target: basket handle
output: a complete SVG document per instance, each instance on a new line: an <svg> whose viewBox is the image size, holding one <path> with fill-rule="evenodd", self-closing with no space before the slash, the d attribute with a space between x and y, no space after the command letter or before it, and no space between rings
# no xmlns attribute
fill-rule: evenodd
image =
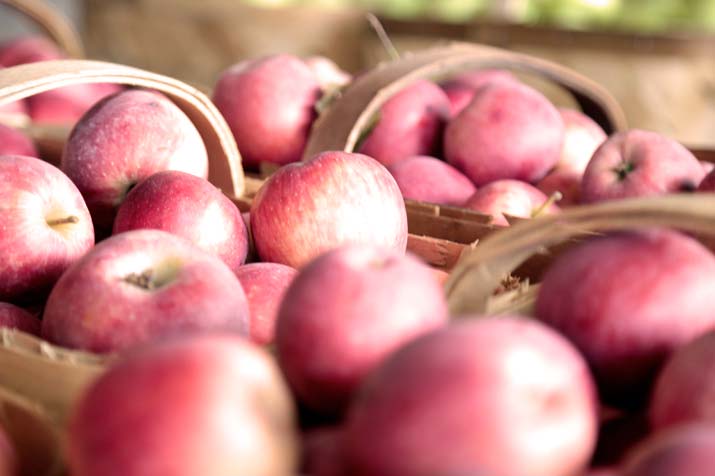
<svg viewBox="0 0 715 476"><path fill-rule="evenodd" d="M627 129L625 114L615 99L600 85L569 69L554 63L531 56L482 45L466 43L454 43L448 46L430 49L405 55L399 60L383 63L355 79L318 118L314 125L303 158L307 159L324 150L344 150L349 152L354 150L361 134L368 126L373 117L390 97L410 83L418 79L435 77L473 69L507 68L536 74L550 80L568 90L575 98L584 112L596 121L608 134Z"/></svg>
<svg viewBox="0 0 715 476"><path fill-rule="evenodd" d="M240 197L244 191L244 176L241 164L241 158L234 138L223 117L207 96L196 89L176 79L127 66L104 62L85 60L54 60L15 66L0 70L0 104L17 100L60 87L79 84L94 83L114 83L157 90L171 99L191 120L200 134L207 149L209 164L209 180L230 197Z"/></svg>

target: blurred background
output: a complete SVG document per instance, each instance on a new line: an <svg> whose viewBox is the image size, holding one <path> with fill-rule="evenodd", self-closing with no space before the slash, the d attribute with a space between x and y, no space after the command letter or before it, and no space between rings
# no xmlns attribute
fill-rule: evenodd
<svg viewBox="0 0 715 476"><path fill-rule="evenodd" d="M364 16L368 10L377 13L400 52L433 46L451 40L480 42L530 54L563 63L602 84L621 102L632 126L656 130L693 146L715 146L715 0L198 0L47 0L62 10L81 33L89 57L133 65L179 78L209 91L220 71L241 59L279 52L328 56L349 72L357 72L388 58ZM0 6L0 41L31 31L33 26L13 11Z"/></svg>

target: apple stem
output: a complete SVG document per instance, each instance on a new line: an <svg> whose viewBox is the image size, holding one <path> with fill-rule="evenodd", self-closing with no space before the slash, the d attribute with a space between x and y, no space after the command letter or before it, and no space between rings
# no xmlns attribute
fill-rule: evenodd
<svg viewBox="0 0 715 476"><path fill-rule="evenodd" d="M152 279L153 275L153 271L149 269L139 273L133 273L126 276L123 280L128 283L147 290L151 290L155 288L155 284Z"/></svg>
<svg viewBox="0 0 715 476"><path fill-rule="evenodd" d="M66 217L58 219L50 220L47 221L47 224L52 227L60 225L69 224L74 224L79 223L80 219L76 216L71 215L71 216Z"/></svg>
<svg viewBox="0 0 715 476"><path fill-rule="evenodd" d="M532 218L536 218L542 214L552 205L563 198L562 192L556 191L550 195L548 199L538 208L533 211L531 215Z"/></svg>
<svg viewBox="0 0 715 476"><path fill-rule="evenodd" d="M617 175L619 181L625 180L628 175L636 169L633 163L624 161L623 163L618 166L613 170Z"/></svg>
<svg viewBox="0 0 715 476"><path fill-rule="evenodd" d="M390 58L395 61L400 59L400 55L394 44L390 38L380 20L372 13L367 13L366 18L375 32L387 53Z"/></svg>

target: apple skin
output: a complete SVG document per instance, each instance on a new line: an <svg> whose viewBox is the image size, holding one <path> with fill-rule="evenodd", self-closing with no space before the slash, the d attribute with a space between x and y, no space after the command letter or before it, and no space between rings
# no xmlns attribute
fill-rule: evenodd
<svg viewBox="0 0 715 476"><path fill-rule="evenodd" d="M631 453L622 466L619 475L624 476L669 476L704 475L711 474L715 463L715 426L711 424L694 424L677 427L664 432L659 432L638 447Z"/></svg>
<svg viewBox="0 0 715 476"><path fill-rule="evenodd" d="M715 192L715 171L711 171L706 175L700 183L697 190L699 192Z"/></svg>
<svg viewBox="0 0 715 476"><path fill-rule="evenodd" d="M536 317L554 327L572 340L588 360L600 385L601 397L605 403L623 407L639 406L647 394L658 371L673 351L715 326L715 312L711 305L711 298L715 293L715 257L697 241L680 233L663 229L650 229L646 231L608 235L579 244L559 256L545 272L536 302Z"/></svg>
<svg viewBox="0 0 715 476"><path fill-rule="evenodd" d="M472 101L477 90L490 83L496 81L518 81L508 70L490 69L462 73L442 83L441 86L450 101L451 116L456 117Z"/></svg>
<svg viewBox="0 0 715 476"><path fill-rule="evenodd" d="M297 269L277 263L252 263L238 268L235 273L244 290L247 299L250 312L250 337L253 342L260 345L269 345L274 343L275 329L279 307L288 288L298 273Z"/></svg>
<svg viewBox="0 0 715 476"><path fill-rule="evenodd" d="M395 162L388 169L397 183L405 199L418 200L442 205L461 206L474 194L476 188L470 180L455 168L445 162L429 156L415 156Z"/></svg>
<svg viewBox="0 0 715 476"><path fill-rule="evenodd" d="M314 107L321 94L319 83L312 70L298 57L282 54L238 63L222 73L215 87L213 101L225 118L234 135L245 166L257 168L261 162L265 162L282 165L300 160L316 114Z"/></svg>
<svg viewBox="0 0 715 476"><path fill-rule="evenodd" d="M16 329L36 336L40 336L41 321L26 310L12 304L0 302L0 327Z"/></svg>
<svg viewBox="0 0 715 476"><path fill-rule="evenodd" d="M588 471L585 476L619 476L618 470L615 468L596 468Z"/></svg>
<svg viewBox="0 0 715 476"><path fill-rule="evenodd" d="M384 165L388 166L400 160L417 155L440 156L443 129L450 116L450 105L446 94L434 83L424 80L418 80L398 92L382 105L377 123L359 147L358 152L362 153L374 158Z"/></svg>
<svg viewBox="0 0 715 476"><path fill-rule="evenodd" d="M324 56L312 56L304 59L304 63L311 69L320 87L324 91L328 91L332 89L346 86L352 79L352 75L344 71L334 62L330 59Z"/></svg>
<svg viewBox="0 0 715 476"><path fill-rule="evenodd" d="M375 160L364 155L337 151L330 151L319 154L307 162L282 167L263 184L254 199L251 208L251 232L257 252L262 261L279 263L299 268L317 256L345 244L361 244L382 246L404 252L407 244L407 217L404 201L398 186L387 170Z"/></svg>
<svg viewBox="0 0 715 476"><path fill-rule="evenodd" d="M273 359L264 351L237 336L219 334L172 340L135 351L112 367L94 382L76 406L69 428L68 449L69 467L73 476L197 476L234 476L238 474L257 476L280 476L295 474L298 456L298 438L295 427L295 409L288 390Z"/></svg>
<svg viewBox="0 0 715 476"><path fill-rule="evenodd" d="M179 171L163 171L152 175L140 182L129 192L119 208L114 223L113 230L114 234L137 229L159 229L187 239L199 248L220 258L235 273L246 260L249 245L247 228L239 210L221 191L205 179Z"/></svg>
<svg viewBox="0 0 715 476"><path fill-rule="evenodd" d="M564 139L560 159L556 166L557 169L568 170L582 174L585 170L594 153L598 148L608 137L601 127L588 116L579 111L571 109L560 108L559 112L563 120L565 128Z"/></svg>
<svg viewBox="0 0 715 476"><path fill-rule="evenodd" d="M430 268L414 257L395 250L366 246L346 246L331 251L314 260L301 271L288 289L280 306L276 328L276 345L279 362L293 391L305 406L322 414L341 414L366 375L399 346L421 334L447 324L448 312L444 292L435 280Z"/></svg>
<svg viewBox="0 0 715 476"><path fill-rule="evenodd" d="M715 396L715 346L715 332L711 331L686 345L675 353L664 367L656 381L650 403L649 414L652 427L657 430L682 423L704 420L715 422L715 407L713 403Z"/></svg>
<svg viewBox="0 0 715 476"><path fill-rule="evenodd" d="M347 419L343 449L349 474L363 474L372 476L455 475L525 476L570 475L585 469L595 446L598 420L595 390L587 365L573 346L564 338L538 322L514 316L485 317L466 315L464 320L416 339L392 354L366 381L351 408Z"/></svg>
<svg viewBox="0 0 715 476"><path fill-rule="evenodd" d="M156 92L141 90L128 90L109 97L96 104L74 127L65 145L61 165L62 169L73 181L82 193L89 208L96 227L101 230L111 230L116 211L131 187L154 173L165 170L179 170L206 179L208 172L208 162L206 150L201 137L189 118L166 97Z"/></svg>
<svg viewBox="0 0 715 476"><path fill-rule="evenodd" d="M580 202L580 191L582 175L583 174L566 169L555 168L537 183L536 187L547 196L551 196L558 191L561 195L561 199L557 203L561 207L578 205Z"/></svg>
<svg viewBox="0 0 715 476"><path fill-rule="evenodd" d="M70 348L102 353L118 351L149 341L156 341L178 334L194 334L219 331L230 331L243 336L249 335L249 309L242 287L229 268L218 258L197 248L184 239L160 230L138 230L119 234L101 242L81 260L63 274L49 296L43 317L42 336L53 343Z"/></svg>
<svg viewBox="0 0 715 476"><path fill-rule="evenodd" d="M692 153L680 144L673 140L653 132L634 129L613 135L596 150L583 175L581 190L582 203L590 203L632 197L640 197L694 190L705 176L704 170Z"/></svg>
<svg viewBox="0 0 715 476"><path fill-rule="evenodd" d="M514 179L532 183L541 179L556 165L560 156L564 135L564 124L559 112L540 92L516 81L494 81L477 90L471 103L447 125L444 138L445 157L447 161L467 175L478 187L500 179Z"/></svg>
<svg viewBox="0 0 715 476"><path fill-rule="evenodd" d="M90 215L80 193L70 179L55 167L36 158L20 156L0 156L0 201L3 205L2 224L0 228L0 259L4 264L0 269L0 300L16 303L43 299L60 276L70 265L82 257L94 244L94 234ZM65 220L70 218L73 222L51 224L47 221Z"/></svg>
<svg viewBox="0 0 715 476"><path fill-rule="evenodd" d="M309 430L304 434L302 439L303 443L302 472L299 474L305 474L311 476L345 476L341 451L341 447L343 430L339 425L332 427L321 427Z"/></svg>
<svg viewBox="0 0 715 476"><path fill-rule="evenodd" d="M702 160L699 160L699 162L706 174L706 175L709 174L715 170L715 163L713 162L706 161Z"/></svg>
<svg viewBox="0 0 715 476"><path fill-rule="evenodd" d="M9 155L13 155L33 157L39 157L38 152L32 140L19 130L0 124L0 156Z"/></svg>
<svg viewBox="0 0 715 476"><path fill-rule="evenodd" d="M532 214L550 198L533 186L527 183L515 180L504 179L490 183L481 188L467 200L464 207L491 216L493 224L505 226L510 225L504 214L517 217L530 218ZM557 213L561 210L553 203L547 206L545 213Z"/></svg>

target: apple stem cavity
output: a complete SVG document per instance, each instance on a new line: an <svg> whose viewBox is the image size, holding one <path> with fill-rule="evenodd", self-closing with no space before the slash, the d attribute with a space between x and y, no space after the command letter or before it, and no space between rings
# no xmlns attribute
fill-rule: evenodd
<svg viewBox="0 0 715 476"><path fill-rule="evenodd" d="M367 13L366 17L388 55L394 62L400 59L400 55L394 44L390 38L380 20L372 13Z"/></svg>
<svg viewBox="0 0 715 476"><path fill-rule="evenodd" d="M622 164L612 170L617 174L619 182L625 180L629 174L635 170L635 167L633 163L624 161Z"/></svg>
<svg viewBox="0 0 715 476"><path fill-rule="evenodd" d="M140 273L132 273L125 277L123 281L146 290L152 290L158 288L157 284L153 278L153 270L148 269Z"/></svg>
<svg viewBox="0 0 715 476"><path fill-rule="evenodd" d="M553 204L559 201L563 198L563 194L559 191L555 191L555 192L551 194L547 200L540 206L532 212L531 217L535 218L539 216Z"/></svg>
<svg viewBox="0 0 715 476"><path fill-rule="evenodd" d="M47 220L47 224L51 227L53 227L68 224L75 224L80 222L79 217L72 215L66 217L55 219Z"/></svg>

